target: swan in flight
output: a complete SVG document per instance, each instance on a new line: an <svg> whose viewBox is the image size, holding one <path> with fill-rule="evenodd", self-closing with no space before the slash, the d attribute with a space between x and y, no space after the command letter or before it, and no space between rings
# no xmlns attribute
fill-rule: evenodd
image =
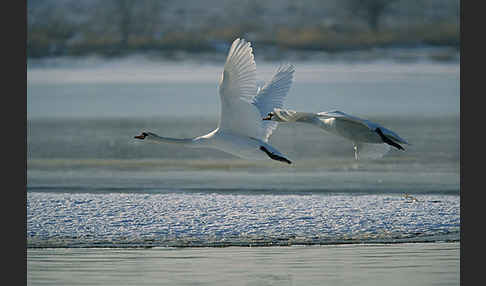
<svg viewBox="0 0 486 286"><path fill-rule="evenodd" d="M400 144L409 144L406 140L402 138L394 132L374 122L344 113L340 111L334 111L314 113L303 112L299 112L287 109L276 108L262 119L267 121L284 122L300 122L312 124L321 128L324 130L352 141L354 148L355 159L359 160L360 151L364 148L365 150L370 151L370 157L379 158L389 151L391 146L399 150L405 150Z"/></svg>
<svg viewBox="0 0 486 286"><path fill-rule="evenodd" d="M275 148L268 144L268 140L278 123L261 121L261 118L276 108L281 107L293 81L294 66L290 64L281 65L271 79L262 88L257 88L256 79L256 66L250 42L238 38L232 44L229 51L218 87L221 105L217 128L208 134L192 138L179 139L163 137L151 132L143 132L134 138L153 142L174 143L189 147L204 148L213 148L246 159L252 160L271 159L291 164L291 161Z"/></svg>

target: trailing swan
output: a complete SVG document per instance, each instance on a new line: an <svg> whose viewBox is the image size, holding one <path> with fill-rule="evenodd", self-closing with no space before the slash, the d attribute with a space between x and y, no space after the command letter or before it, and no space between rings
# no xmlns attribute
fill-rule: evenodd
<svg viewBox="0 0 486 286"><path fill-rule="evenodd" d="M317 113L299 112L287 109L276 108L262 119L266 121L285 122L300 122L312 124L319 127L324 130L352 141L354 149L355 159L359 161L360 150L363 148L373 148L368 145L372 144L375 145L373 151L375 158L383 156L389 150L391 146L399 150L406 150L399 144L410 144L394 132L384 127L377 123L338 111L321 112Z"/></svg>

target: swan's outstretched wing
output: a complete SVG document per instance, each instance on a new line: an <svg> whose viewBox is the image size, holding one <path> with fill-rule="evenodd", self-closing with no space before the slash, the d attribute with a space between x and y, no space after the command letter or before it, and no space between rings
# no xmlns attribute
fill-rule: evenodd
<svg viewBox="0 0 486 286"><path fill-rule="evenodd" d="M251 103L256 94L256 66L252 52L251 44L243 39L236 39L233 43L227 57L219 86L219 91L221 102L221 109L218 127L221 131L225 131L256 138L263 138L263 124L256 106Z"/></svg>
<svg viewBox="0 0 486 286"><path fill-rule="evenodd" d="M289 64L285 64L280 66L270 81L265 84L262 88L258 89L256 97L253 98L253 103L258 109L262 118L266 116L276 108L282 108L284 100L292 84L293 76L295 69L293 65ZM263 122L264 136L263 141L267 142L273 131L278 127L278 122L268 120Z"/></svg>
<svg viewBox="0 0 486 286"><path fill-rule="evenodd" d="M373 131L377 128L380 128L384 135L397 142L405 144L409 144L407 141L394 132L384 127L377 123L371 121L347 114L343 112L335 110L337 111L324 112L316 113L321 118L328 118L332 117L337 120L341 120L356 124L361 125L368 128L369 130Z"/></svg>

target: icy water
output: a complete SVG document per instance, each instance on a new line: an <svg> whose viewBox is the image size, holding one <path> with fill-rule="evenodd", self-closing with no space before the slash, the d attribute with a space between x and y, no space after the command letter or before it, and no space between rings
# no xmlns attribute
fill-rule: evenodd
<svg viewBox="0 0 486 286"><path fill-rule="evenodd" d="M105 248L30 249L27 254L27 280L29 285L234 285L303 285L307 286L320 285L459 285L459 243L404 243L402 244L365 244L313 246L273 247L182 248L120 249Z"/></svg>
<svg viewBox="0 0 486 286"><path fill-rule="evenodd" d="M197 193L139 194L114 193L106 194L77 194L38 193L28 193L28 236L31 247L93 247L178 246L233 246L237 245L252 246L305 244L323 244L375 242L446 241L457 241L459 233L459 204L457 196L432 195L420 195L417 202L410 202L397 195L290 195L258 194Z"/></svg>
<svg viewBox="0 0 486 286"><path fill-rule="evenodd" d="M413 64L380 63L319 65L296 63L296 79L285 106L298 110L321 111L336 109L378 122L412 143L405 152L393 150L380 159L354 161L352 143L305 124L280 125L269 141L294 162L291 166L275 161L250 162L215 150L189 149L171 145L148 144L132 138L144 129L170 137L190 137L208 133L216 127L219 104L217 85L220 67L210 65L141 63L130 62L29 68L27 95L27 251L29 284L75 285L83 282L70 278L88 271L94 275L85 284L118 285L116 275L138 275L147 268L145 279L124 283L142 285L147 284L184 285L198 282L202 285L312 285L332 284L353 285L357 280L371 286L382 276L383 285L402 285L405 280L417 285L458 285L459 276L460 205L459 68L456 64L417 63ZM218 281L213 272L197 268L208 263L218 265L233 264ZM260 79L267 80L277 64L257 63ZM256 274L243 280L238 271L249 271ZM404 280L413 271L416 278ZM270 268L257 267L266 261ZM341 262L346 268L336 268Z"/></svg>

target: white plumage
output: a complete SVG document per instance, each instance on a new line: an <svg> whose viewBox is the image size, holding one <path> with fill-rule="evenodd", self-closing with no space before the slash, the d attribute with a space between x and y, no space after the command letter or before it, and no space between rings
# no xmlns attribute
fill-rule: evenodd
<svg viewBox="0 0 486 286"><path fill-rule="evenodd" d="M292 83L294 70L293 65L284 65L280 67L270 81L262 89L257 89L256 82L256 66L250 42L243 39L236 39L233 43L227 56L218 89L221 102L220 115L217 128L208 134L194 138L180 139L162 137L152 132L144 132L134 138L157 142L182 144L191 147L214 148L242 158L256 160L271 158L275 160L291 163L283 154L267 143L272 132L276 127L276 123L266 123L261 120L262 116L275 108L281 107Z"/></svg>
<svg viewBox="0 0 486 286"><path fill-rule="evenodd" d="M394 132L384 127L377 123L338 111L321 112L317 113L303 112L299 112L287 109L276 108L271 112L269 112L264 120L279 122L300 122L312 124L319 127L324 130L347 139L353 143L355 155L355 159L358 160L361 151L365 150L370 151L367 155L371 158L377 158L382 156L390 150L390 145L400 150L406 150L399 144L410 144Z"/></svg>
<svg viewBox="0 0 486 286"><path fill-rule="evenodd" d="M293 80L294 66L287 64L279 67L273 78L262 87L258 89L256 98L254 96L252 103L257 107L262 118L275 108L282 108L284 100L291 86ZM259 121L263 122L264 136L263 140L267 142L272 133L277 127L279 123L272 121Z"/></svg>

